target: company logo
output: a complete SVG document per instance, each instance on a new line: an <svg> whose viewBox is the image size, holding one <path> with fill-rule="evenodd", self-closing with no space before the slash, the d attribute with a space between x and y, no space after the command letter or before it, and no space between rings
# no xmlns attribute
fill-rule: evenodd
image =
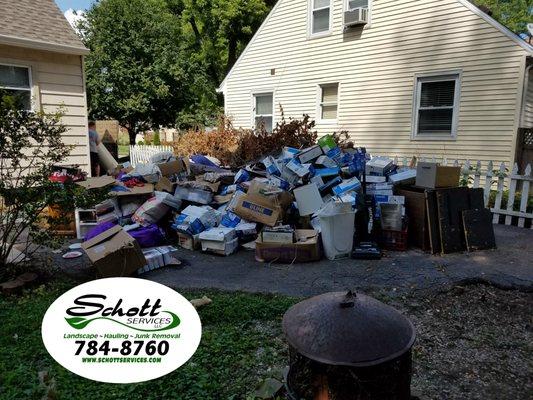
<svg viewBox="0 0 533 400"><path fill-rule="evenodd" d="M112 383L132 383L150 380L168 374L188 361L194 354L201 340L201 321L195 309L188 300L175 291L163 285L150 281L132 278L109 278L92 281L76 287L59 297L48 309L43 319L42 328L43 343L50 354L60 365L81 376L98 381Z"/></svg>
<svg viewBox="0 0 533 400"><path fill-rule="evenodd" d="M65 313L71 317L64 317L68 324L76 329L81 330L94 321L101 320L111 321L138 331L149 332L165 331L177 327L180 323L179 316L170 311L160 311L161 307L161 299L158 298L152 305L150 299L146 299L141 306L133 306L126 309L123 305L123 298L119 299L113 306L106 306L107 295L99 294L87 294L79 297L74 300L75 306L67 309Z"/></svg>

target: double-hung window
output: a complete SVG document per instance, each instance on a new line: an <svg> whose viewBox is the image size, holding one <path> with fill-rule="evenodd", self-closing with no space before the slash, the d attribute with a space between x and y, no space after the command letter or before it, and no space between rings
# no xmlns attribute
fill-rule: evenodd
<svg viewBox="0 0 533 400"><path fill-rule="evenodd" d="M255 94L253 99L254 103L254 109L253 107L254 117L254 125L255 129L259 129L264 128L268 132L272 132L273 126L274 113L273 98L273 93L262 93L260 94Z"/></svg>
<svg viewBox="0 0 533 400"><path fill-rule="evenodd" d="M16 66L0 64L0 90L16 98L25 110L31 110L31 80L30 76L31 72L29 67Z"/></svg>
<svg viewBox="0 0 533 400"><path fill-rule="evenodd" d="M416 83L414 105L414 131L413 137L419 139L429 138L442 139L456 138L457 130L460 96L460 73L455 73L446 75L417 77Z"/></svg>
<svg viewBox="0 0 533 400"><path fill-rule="evenodd" d="M335 83L331 84L320 85L320 101L319 106L320 120L325 121L337 121L338 105L338 94L339 84Z"/></svg>
<svg viewBox="0 0 533 400"><path fill-rule="evenodd" d="M311 0L311 21L310 32L311 36L316 35L324 34L330 32L331 12L331 0Z"/></svg>

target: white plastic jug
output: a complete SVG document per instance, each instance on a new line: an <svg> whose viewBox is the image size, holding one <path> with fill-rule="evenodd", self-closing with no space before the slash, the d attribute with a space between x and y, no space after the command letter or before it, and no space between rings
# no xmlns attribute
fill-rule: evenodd
<svg viewBox="0 0 533 400"><path fill-rule="evenodd" d="M325 204L323 208L317 213L320 221L322 240L325 254L328 259L332 260L349 257L351 254L353 245L354 227L355 212L350 203L344 203L330 202Z"/></svg>

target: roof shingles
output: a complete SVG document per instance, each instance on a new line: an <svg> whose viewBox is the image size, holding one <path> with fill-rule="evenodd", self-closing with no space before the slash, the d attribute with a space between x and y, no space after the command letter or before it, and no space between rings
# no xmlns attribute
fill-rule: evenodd
<svg viewBox="0 0 533 400"><path fill-rule="evenodd" d="M53 0L0 0L0 36L14 37L28 41L45 42L53 45L66 46L81 49L85 49L85 47L58 7Z"/></svg>

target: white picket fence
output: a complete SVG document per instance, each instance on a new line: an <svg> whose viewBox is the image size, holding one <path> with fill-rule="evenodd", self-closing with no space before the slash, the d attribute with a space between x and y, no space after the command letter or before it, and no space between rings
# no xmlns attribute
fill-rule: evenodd
<svg viewBox="0 0 533 400"><path fill-rule="evenodd" d="M468 160L462 164L457 159L450 162L445 158L440 160L435 157L422 158L417 161L432 162L438 162L442 165L448 165L461 166L461 181L476 189L483 185L485 206L489 207L490 191L496 189L496 194L494 206L491 210L493 214L493 223L498 224L500 221L500 216L505 216L504 225L511 225L514 216L518 218L517 223L517 227L524 227L526 219L532 220L530 229L533 229L533 213L527 212L528 198L529 200L531 182L533 181L531 165L529 163L520 176L517 163L515 164L510 172L504 162L497 166L491 161L483 167L482 162L478 161L474 164ZM401 161L396 156L395 163L406 167L414 167L417 162L405 157ZM517 210L514 206L514 200L518 187L521 191L520 204ZM503 192L508 188L508 199L506 207L502 209Z"/></svg>
<svg viewBox="0 0 533 400"><path fill-rule="evenodd" d="M164 151L168 151L172 152L173 150L172 146L158 145L160 146L150 145L131 145L130 148L130 164L134 167L138 164L144 164L150 162L151 156Z"/></svg>

